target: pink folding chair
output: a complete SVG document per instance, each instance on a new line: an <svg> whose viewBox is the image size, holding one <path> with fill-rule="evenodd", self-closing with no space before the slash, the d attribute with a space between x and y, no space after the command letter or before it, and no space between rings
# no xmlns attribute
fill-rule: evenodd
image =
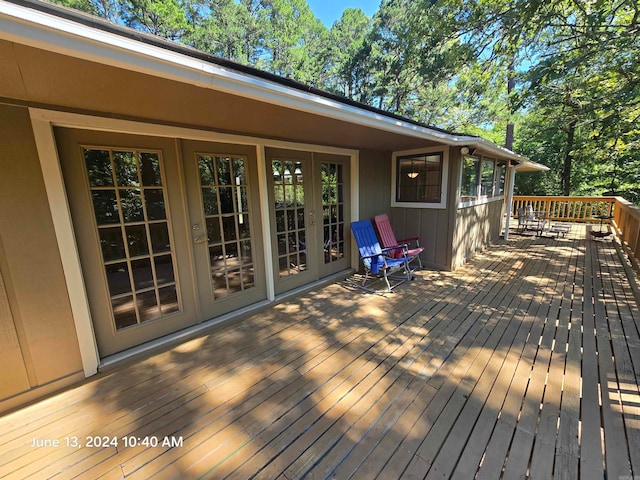
<svg viewBox="0 0 640 480"><path fill-rule="evenodd" d="M389 219L385 213L374 217L374 221L382 244L384 248L389 249L397 246L398 248L389 252L389 256L393 258L400 258L405 256L412 257L418 260L419 268L423 268L419 254L423 252L424 248L419 245L420 237L414 237L397 241ZM409 242L415 242L415 247L409 248ZM404 251L402 247L407 247Z"/></svg>

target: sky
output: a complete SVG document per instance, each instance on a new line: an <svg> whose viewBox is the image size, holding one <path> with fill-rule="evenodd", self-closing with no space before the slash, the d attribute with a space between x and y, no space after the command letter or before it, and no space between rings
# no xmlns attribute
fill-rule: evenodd
<svg viewBox="0 0 640 480"><path fill-rule="evenodd" d="M367 16L371 17L378 9L381 0L306 0L315 16L319 18L328 29L332 26L334 22L342 16L342 12L347 8L359 8L363 10Z"/></svg>

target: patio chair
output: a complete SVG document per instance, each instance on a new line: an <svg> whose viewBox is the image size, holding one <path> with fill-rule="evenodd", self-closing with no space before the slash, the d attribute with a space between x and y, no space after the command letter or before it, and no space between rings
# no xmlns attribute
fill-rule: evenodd
<svg viewBox="0 0 640 480"><path fill-rule="evenodd" d="M374 293L390 292L399 285L412 278L412 271L409 266L409 263L413 258L406 256L399 258L394 258L388 255L391 251L399 249L398 247L387 249L381 248L370 220L364 220L351 223L351 229L361 257L365 270L365 277L361 284L347 278L347 282L367 291ZM374 282L367 283L371 277L375 281L383 279L386 285L386 289L382 290L376 290L370 287ZM399 271L403 272L398 276L392 276L391 274ZM389 280L391 279L397 281L392 285Z"/></svg>
<svg viewBox="0 0 640 480"><path fill-rule="evenodd" d="M420 237L413 237L397 241L389 219L386 214L383 214L375 216L374 221L383 247L391 249L392 248L396 248L390 251L390 256L394 258L401 258L405 256L411 257L417 261L420 269L423 267L419 256L425 249L419 245ZM409 248L409 242L415 242L415 248ZM402 248L402 247L406 247L406 251Z"/></svg>

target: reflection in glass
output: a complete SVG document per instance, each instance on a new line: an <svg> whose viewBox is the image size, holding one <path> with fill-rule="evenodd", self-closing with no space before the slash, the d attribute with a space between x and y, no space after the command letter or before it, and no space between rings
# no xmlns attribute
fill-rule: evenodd
<svg viewBox="0 0 640 480"><path fill-rule="evenodd" d="M168 252L171 248L169 234L168 230L168 226L166 222L162 222L158 223L149 223L149 230L151 238L153 253L157 253Z"/></svg>
<svg viewBox="0 0 640 480"><path fill-rule="evenodd" d="M213 293L215 298L219 298L227 296L228 292L227 289L227 285L225 273L222 271L212 272L212 281Z"/></svg>
<svg viewBox="0 0 640 480"><path fill-rule="evenodd" d="M93 206L97 223L106 278L113 310L115 328L120 330L179 310L174 264L171 249L161 170L161 157L159 153L121 150L97 150L85 149L84 154ZM158 307L155 294L159 295L162 307ZM102 227L111 224L120 224L112 227ZM150 223L150 220L165 220Z"/></svg>
<svg viewBox="0 0 640 480"><path fill-rule="evenodd" d="M218 215L218 205L217 192L216 187L212 188L202 187L202 195L205 215Z"/></svg>
<svg viewBox="0 0 640 480"><path fill-rule="evenodd" d="M224 258L223 249L222 245L216 245L218 246L213 246L209 248L210 264L212 269L225 269L225 263Z"/></svg>
<svg viewBox="0 0 640 480"><path fill-rule="evenodd" d="M229 286L229 293L236 293L242 290L242 284L240 271L239 269L235 269L227 272L227 278Z"/></svg>
<svg viewBox="0 0 640 480"><path fill-rule="evenodd" d="M157 285L161 286L168 283L172 283L175 281L173 263L171 255L164 255L154 258L155 268L156 273Z"/></svg>
<svg viewBox="0 0 640 480"><path fill-rule="evenodd" d="M144 220L140 190L136 189L122 189L119 191L120 195L123 217L125 223L135 222L139 222Z"/></svg>
<svg viewBox="0 0 640 480"><path fill-rule="evenodd" d="M128 267L126 262L107 265L105 267L109 289L111 296L115 296L130 292L131 292L131 288Z"/></svg>
<svg viewBox="0 0 640 480"><path fill-rule="evenodd" d="M220 225L219 217L218 216L210 218L206 218L206 226L208 239L210 244L216 244L222 241Z"/></svg>
<svg viewBox="0 0 640 480"><path fill-rule="evenodd" d="M276 231L279 232L283 232L286 230L285 225L285 211L283 210L276 210L275 214L276 218Z"/></svg>
<svg viewBox="0 0 640 480"><path fill-rule="evenodd" d="M129 256L132 257L140 256L148 254L148 245L145 225L126 226L126 232L129 251Z"/></svg>
<svg viewBox="0 0 640 480"><path fill-rule="evenodd" d="M134 288L137 290L153 287L154 285L153 275L151 267L151 263L149 258L142 259L131 261L132 274L133 272Z"/></svg>
<svg viewBox="0 0 640 480"><path fill-rule="evenodd" d="M136 294L137 305L140 316L141 322L152 320L160 316L160 310L157 303L156 295L155 290L150 291Z"/></svg>
<svg viewBox="0 0 640 480"><path fill-rule="evenodd" d="M223 216L222 219L223 234L225 240L235 240L237 237L236 233L235 216Z"/></svg>
<svg viewBox="0 0 640 480"><path fill-rule="evenodd" d="M138 172L137 167L137 158L135 152L115 151L113 154L116 173L117 182L119 186L139 186Z"/></svg>
<svg viewBox="0 0 640 480"><path fill-rule="evenodd" d="M252 263L253 258L252 257L252 249L251 242L250 240L248 241L244 241L240 243L241 247L241 251L242 263L245 264Z"/></svg>
<svg viewBox="0 0 640 480"><path fill-rule="evenodd" d="M135 306L133 300L133 296L130 295L125 297L112 299L111 301L116 329L119 330L129 326L136 325L137 321Z"/></svg>
<svg viewBox="0 0 640 480"><path fill-rule="evenodd" d="M176 288L175 286L167 286L169 287L160 288L158 292L160 303L161 311L163 315L170 314L179 311L179 307L177 295Z"/></svg>
<svg viewBox="0 0 640 480"><path fill-rule="evenodd" d="M234 213L233 188L231 187L222 187L219 189L220 199L220 206L222 214L230 214Z"/></svg>
<svg viewBox="0 0 640 480"><path fill-rule="evenodd" d="M253 287L255 284L254 275L254 271L253 266L244 266L242 270L242 276L244 288L247 289Z"/></svg>
<svg viewBox="0 0 640 480"><path fill-rule="evenodd" d="M84 151L85 161L89 179L89 183L91 187L114 186L109 151L107 150L97 150L85 149Z"/></svg>
<svg viewBox="0 0 640 480"><path fill-rule="evenodd" d="M250 228L248 220L249 219L243 218L243 221L239 223L238 227L239 231L239 238L241 239L245 239L250 238Z"/></svg>
<svg viewBox="0 0 640 480"><path fill-rule="evenodd" d="M159 220L166 219L166 215L163 191L162 189L157 189L145 189L145 198L146 204L147 216L149 220Z"/></svg>
<svg viewBox="0 0 640 480"><path fill-rule="evenodd" d="M247 185L245 167L245 162L243 158L233 158L232 161L233 174L236 180L235 185Z"/></svg>
<svg viewBox="0 0 640 480"><path fill-rule="evenodd" d="M143 152L140 154L141 164L141 169L142 184L145 186L157 186L161 185L160 161L157 153L151 153Z"/></svg>
<svg viewBox="0 0 640 480"><path fill-rule="evenodd" d="M104 261L110 261L125 258L125 252L121 229L119 225L118 227L103 228L99 229L100 243Z"/></svg>
<svg viewBox="0 0 640 480"><path fill-rule="evenodd" d="M213 167L213 161L212 157L206 156L198 156L198 166L200 177L201 185L215 185L215 177Z"/></svg>
<svg viewBox="0 0 640 480"><path fill-rule="evenodd" d="M230 158L226 157L216 157L216 165L218 177L218 185L232 185L231 179L230 164Z"/></svg>
<svg viewBox="0 0 640 480"><path fill-rule="evenodd" d="M92 196L92 201L97 223L99 225L112 224L120 222L117 205L115 190L97 190L91 192Z"/></svg>
<svg viewBox="0 0 640 480"><path fill-rule="evenodd" d="M240 272L240 256L251 255L249 201L245 158L228 156L207 156L199 155L198 160L202 197L209 247L209 258L211 270L212 292L215 299L243 290ZM248 239L248 241L239 243L238 239ZM247 261L253 261L249 257Z"/></svg>

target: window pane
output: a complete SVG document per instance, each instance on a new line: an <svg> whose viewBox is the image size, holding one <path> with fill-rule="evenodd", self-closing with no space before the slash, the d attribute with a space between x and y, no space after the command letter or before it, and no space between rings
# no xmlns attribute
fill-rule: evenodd
<svg viewBox="0 0 640 480"><path fill-rule="evenodd" d="M160 166L158 154L154 153L143 153L140 154L141 160L141 172L142 182L144 186L157 186L161 185L161 179Z"/></svg>
<svg viewBox="0 0 640 480"><path fill-rule="evenodd" d="M137 160L135 152L115 151L113 154L118 186L139 186L139 183L137 167Z"/></svg>
<svg viewBox="0 0 640 480"><path fill-rule="evenodd" d="M202 192L203 202L205 215L218 215L218 207L217 192L215 187L211 188L203 187Z"/></svg>
<svg viewBox="0 0 640 480"><path fill-rule="evenodd" d="M237 238L235 220L235 216L226 216L222 218L223 238L225 241L234 240Z"/></svg>
<svg viewBox="0 0 640 480"><path fill-rule="evenodd" d="M489 197L493 196L494 172L495 160L483 160L481 166L481 195Z"/></svg>
<svg viewBox="0 0 640 480"><path fill-rule="evenodd" d="M464 201L477 198L478 194L479 176L479 159L471 157L465 157L463 161L463 170L461 188L461 200Z"/></svg>
<svg viewBox="0 0 640 480"><path fill-rule="evenodd" d="M154 286L154 283L150 259L146 258L132 261L131 263L134 282L134 286L136 290L140 290L152 287Z"/></svg>
<svg viewBox="0 0 640 480"><path fill-rule="evenodd" d="M234 213L233 192L233 188L229 187L223 187L219 189L220 199L220 204L222 214L227 214Z"/></svg>
<svg viewBox="0 0 640 480"><path fill-rule="evenodd" d="M149 254L146 231L144 225L136 225L132 226L126 226L126 232L130 258Z"/></svg>
<svg viewBox="0 0 640 480"><path fill-rule="evenodd" d="M126 327L137 324L137 320L136 316L135 307L133 300L133 295L121 298L113 299L111 300L116 328L118 330Z"/></svg>
<svg viewBox="0 0 640 480"><path fill-rule="evenodd" d="M255 283L254 278L254 273L253 266L245 266L242 270L242 276L244 288L245 290L254 287Z"/></svg>
<svg viewBox="0 0 640 480"><path fill-rule="evenodd" d="M145 198L146 204L147 216L149 220L159 220L166 219L166 215L163 191L162 189L145 189Z"/></svg>
<svg viewBox="0 0 640 480"><path fill-rule="evenodd" d="M97 224L100 225L118 223L120 222L116 198L115 190L99 190L97 191L92 191L92 200Z"/></svg>
<svg viewBox="0 0 640 480"><path fill-rule="evenodd" d="M218 176L218 185L232 185L231 179L230 164L230 158L226 157L216 157L216 164Z"/></svg>
<svg viewBox="0 0 640 480"><path fill-rule="evenodd" d="M131 292L131 288L128 267L126 262L115 264L105 266L110 295L115 296L125 293Z"/></svg>
<svg viewBox="0 0 640 480"><path fill-rule="evenodd" d="M124 221L125 223L134 222L139 222L144 220L142 209L142 204L140 190L136 189L121 189L120 191L121 203Z"/></svg>
<svg viewBox="0 0 640 480"><path fill-rule="evenodd" d="M246 180L245 166L245 162L243 158L233 158L232 161L233 174L235 178L235 185L246 185L247 181Z"/></svg>
<svg viewBox="0 0 640 480"><path fill-rule="evenodd" d="M217 244L222 241L220 225L220 220L218 216L214 217L210 217L206 218L206 225L208 240L210 244Z"/></svg>
<svg viewBox="0 0 640 480"><path fill-rule="evenodd" d="M213 158L206 156L198 156L198 166L200 177L201 185L215 185L215 176L213 166Z"/></svg>
<svg viewBox="0 0 640 480"><path fill-rule="evenodd" d="M213 292L214 298L219 298L227 296L228 293L227 288L226 277L224 272L212 272L212 282Z"/></svg>
<svg viewBox="0 0 640 480"><path fill-rule="evenodd" d="M155 257L154 260L156 273L157 283L160 286L168 283L172 283L175 281L173 263L171 255L164 255L159 257Z"/></svg>
<svg viewBox="0 0 640 480"><path fill-rule="evenodd" d="M85 161L87 168L90 187L108 186L113 186L112 166L111 168L109 150L84 150Z"/></svg>
<svg viewBox="0 0 640 480"><path fill-rule="evenodd" d="M153 253L160 253L170 251L171 246L169 236L167 222L161 222L159 223L153 223L149 224L149 229L151 238Z"/></svg>
<svg viewBox="0 0 640 480"><path fill-rule="evenodd" d="M175 286L167 286L169 287L160 288L158 291L160 303L160 307L163 314L167 314L179 311L179 307L176 288Z"/></svg>
<svg viewBox="0 0 640 480"><path fill-rule="evenodd" d="M107 262L110 261L125 258L125 252L121 229L118 225L118 227L105 228L99 229L100 242L103 255L103 260Z"/></svg>
<svg viewBox="0 0 640 480"><path fill-rule="evenodd" d="M210 264L212 269L221 269L225 268L225 265L222 245L217 245L219 246L214 246L209 248Z"/></svg>
<svg viewBox="0 0 640 480"><path fill-rule="evenodd" d="M229 285L229 293L234 293L238 292L242 290L241 274L239 269L235 269L227 272L227 277Z"/></svg>
<svg viewBox="0 0 640 480"><path fill-rule="evenodd" d="M440 202L441 198L442 164L442 153L436 154L424 154L400 157L397 160L396 197L397 201L434 203ZM335 191L330 192L332 199L336 196Z"/></svg>
<svg viewBox="0 0 640 480"><path fill-rule="evenodd" d="M136 296L138 309L140 316L141 322L152 320L160 316L160 310L157 303L156 295L155 290L150 291L142 293L138 293Z"/></svg>

